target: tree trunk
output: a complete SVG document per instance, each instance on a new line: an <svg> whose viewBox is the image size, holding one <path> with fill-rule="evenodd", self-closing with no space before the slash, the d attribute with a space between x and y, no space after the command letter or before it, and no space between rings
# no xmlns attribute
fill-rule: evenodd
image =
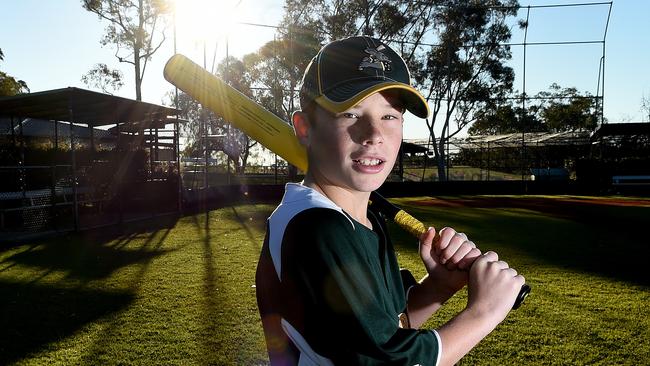
<svg viewBox="0 0 650 366"><path fill-rule="evenodd" d="M445 140L442 136L438 139L436 139L435 134L433 130L433 123L429 127L429 131L432 144L434 152L434 157L436 161L436 165L438 170L438 181L447 181L446 170L446 156L444 148L445 146Z"/></svg>
<svg viewBox="0 0 650 366"><path fill-rule="evenodd" d="M241 161L240 174L245 174L245 169L247 165L247 161L250 154L249 155L250 148L246 142L246 150L240 157Z"/></svg>
<svg viewBox="0 0 650 366"><path fill-rule="evenodd" d="M140 51L142 48L144 39L142 39L144 23L144 9L143 0L139 0L139 5L138 9L139 15L139 26L137 30L135 35L134 56L135 78L136 98L137 102L142 100L141 89L142 77L141 73L140 56Z"/></svg>
<svg viewBox="0 0 650 366"><path fill-rule="evenodd" d="M141 85L142 81L140 67L139 53L139 49L135 49L134 51L135 83L136 94L136 98L137 102L142 100L141 89Z"/></svg>
<svg viewBox="0 0 650 366"><path fill-rule="evenodd" d="M437 164L439 181L447 181L448 178L446 174L446 153L444 148L445 146L445 139L440 136L438 148L436 150L438 151L437 156Z"/></svg>

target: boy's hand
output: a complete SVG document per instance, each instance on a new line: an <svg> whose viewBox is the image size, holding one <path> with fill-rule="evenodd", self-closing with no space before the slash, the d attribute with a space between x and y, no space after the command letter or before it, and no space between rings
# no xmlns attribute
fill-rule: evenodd
<svg viewBox="0 0 650 366"><path fill-rule="evenodd" d="M467 309L471 309L484 316L487 316L496 322L501 322L512 308L514 302L525 281L524 277L517 274L517 271L509 267L506 262L498 260L498 255L490 250L475 260L474 264L471 268L469 276L468 295L468 302Z"/></svg>
<svg viewBox="0 0 650 366"><path fill-rule="evenodd" d="M450 292L455 293L466 285L468 281L468 270L472 265L476 259L480 257L481 253L474 243L468 240L467 236L450 228L443 228L440 232L439 238L435 243L433 242L436 235L435 229L429 228L420 238L420 255L427 271L431 277L445 286Z"/></svg>

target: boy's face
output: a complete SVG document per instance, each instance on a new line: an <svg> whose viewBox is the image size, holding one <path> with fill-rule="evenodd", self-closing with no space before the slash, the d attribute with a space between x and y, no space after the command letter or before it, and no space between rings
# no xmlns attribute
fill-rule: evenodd
<svg viewBox="0 0 650 366"><path fill-rule="evenodd" d="M315 108L315 112L311 114L315 121L310 121L304 113L294 121L298 138L307 148L309 160L309 173L318 184L337 186L352 192L370 192L378 188L385 180L392 170L402 141L403 107L395 92L387 91L371 95L355 106L341 113L334 115L321 108Z"/></svg>

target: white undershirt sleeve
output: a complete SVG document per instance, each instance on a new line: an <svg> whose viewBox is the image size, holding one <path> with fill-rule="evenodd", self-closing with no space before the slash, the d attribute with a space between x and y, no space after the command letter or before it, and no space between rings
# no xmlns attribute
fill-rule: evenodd
<svg viewBox="0 0 650 366"><path fill-rule="evenodd" d="M432 330L437 340L438 344L438 352L436 362L435 364L436 366L440 364L441 357L442 353L442 342L440 337L437 331L436 330Z"/></svg>

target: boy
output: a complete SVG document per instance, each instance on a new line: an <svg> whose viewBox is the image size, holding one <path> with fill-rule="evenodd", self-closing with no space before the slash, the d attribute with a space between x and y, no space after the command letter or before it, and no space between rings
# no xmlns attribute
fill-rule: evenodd
<svg viewBox="0 0 650 366"><path fill-rule="evenodd" d="M407 110L424 119L430 114L426 102L410 84L409 72L402 58L381 41L368 37L353 37L329 43L319 51L306 70L300 94L302 110L293 114L295 134L308 151L309 167L302 184L288 184L282 202L268 220L267 232L256 274L257 297L271 363L275 365L294 364L305 365L358 364L453 365L502 321L512 306L524 279L492 252L482 254L466 236L449 228L440 229L440 240L433 244L435 230L431 227L420 239L420 255L428 275L411 287L404 288L393 248L382 218L368 206L369 194L383 183L394 165L402 139L403 112ZM442 304L467 284L469 289L467 307L455 317L437 330L418 329Z"/></svg>

